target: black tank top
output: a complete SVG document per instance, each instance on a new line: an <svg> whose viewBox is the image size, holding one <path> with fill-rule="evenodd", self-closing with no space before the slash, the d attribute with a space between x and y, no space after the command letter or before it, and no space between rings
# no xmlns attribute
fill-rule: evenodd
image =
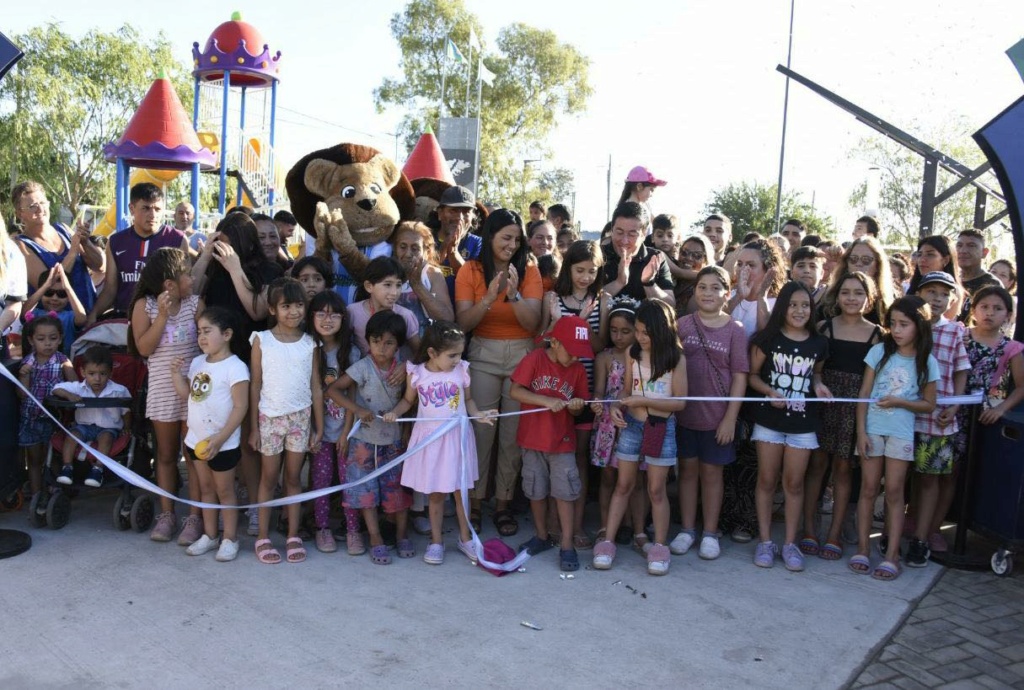
<svg viewBox="0 0 1024 690"><path fill-rule="evenodd" d="M864 360L876 337L880 337L880 329L876 325L867 342L835 339L832 325L833 319L827 319L824 329L829 341L829 358L824 362L823 369L859 375L864 375Z"/></svg>

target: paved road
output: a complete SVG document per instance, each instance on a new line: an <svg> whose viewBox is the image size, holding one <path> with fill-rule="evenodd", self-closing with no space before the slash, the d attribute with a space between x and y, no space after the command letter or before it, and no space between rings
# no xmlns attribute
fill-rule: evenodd
<svg viewBox="0 0 1024 690"><path fill-rule="evenodd" d="M312 553L304 565L260 565L252 554L253 538L245 538L239 560L221 565L210 555L191 559L177 544L156 544L142 534L115 531L110 523L114 494L97 492L76 499L70 524L61 531L28 528L24 513L0 515L0 527L29 529L35 541L29 553L0 562L5 611L0 623L0 688L210 687L384 685L623 687L840 688L850 682L942 572L938 566L908 571L896 582L884 583L850 573L843 564L811 559L806 573L788 573L779 563L769 571L751 565L753 546L725 543L720 560L702 562L693 554L676 558L667 577L648 577L641 556L624 549L611 572L580 570L572 580L560 579L555 551L529 561L527 571L499 579L471 565L451 547L444 565L434 568L417 559L376 567L365 557ZM521 621L533 622L544 630L525 629Z"/></svg>

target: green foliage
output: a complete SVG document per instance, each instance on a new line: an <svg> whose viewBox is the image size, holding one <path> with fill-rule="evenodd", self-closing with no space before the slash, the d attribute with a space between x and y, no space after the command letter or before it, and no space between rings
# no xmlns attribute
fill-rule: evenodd
<svg viewBox="0 0 1024 690"><path fill-rule="evenodd" d="M516 23L499 30L495 52L483 47L484 64L496 75L493 86L483 85L482 98L479 197L493 202L519 207L523 190L523 159L543 159L549 152L544 141L562 117L584 113L592 90L588 82L589 60L570 44L561 43L555 33ZM461 0L413 0L391 21L391 30L401 50L401 79L385 79L373 94L379 112L394 106L406 111L400 127L408 148L413 146L427 124L437 128L447 36L452 39L467 58L470 29L479 37L484 34L479 20L465 8ZM447 66L444 94L446 116L476 116L477 63L479 52L474 51L469 69L452 61ZM467 76L471 81L469 110L466 101Z"/></svg>
<svg viewBox="0 0 1024 690"><path fill-rule="evenodd" d="M766 237L774 232L777 186L745 181L731 184L724 188L713 191L710 198L705 204L700 218L695 221L695 226L702 226L704 219L713 213L726 214L732 221L732 239L739 242L747 232L756 232ZM805 202L800 192L788 193L784 192L782 196L780 223L793 217L800 220L806 225L808 234L817 234L824 237L834 235L835 223L831 217L818 214L810 204Z"/></svg>
<svg viewBox="0 0 1024 690"><path fill-rule="evenodd" d="M26 55L0 84L0 138L5 144L0 150L0 170L9 171L12 182L33 178L43 184L51 201L74 212L80 203L104 204L113 198L115 167L102 159L102 146L118 139L160 68L171 78L187 112L191 111L192 89L187 67L175 61L170 44L162 34L152 43L141 41L139 32L128 24L111 33L92 30L77 39L61 30L56 23L32 29L12 39ZM2 199L9 211L9 198Z"/></svg>
<svg viewBox="0 0 1024 690"><path fill-rule="evenodd" d="M881 171L878 193L879 219L882 226L882 240L886 245L903 247L916 246L920 231L921 194L925 163L922 157L889 138L877 135L864 138L847 154L850 158L868 163ZM986 160L969 135L971 126L961 118L954 118L942 127L927 132L919 138L970 168L976 168ZM975 188L968 186L936 207L932 233L954 236L963 228L973 227ZM867 186L864 182L852 192L848 201L853 208L864 209L866 201ZM960 177L939 168L937 193L953 185ZM989 217L1002 209L1002 205L990 198L988 212ZM988 173L981 178L987 185L999 189L998 183L992 174Z"/></svg>
<svg viewBox="0 0 1024 690"><path fill-rule="evenodd" d="M527 179L526 186L526 194L521 203L514 204L513 208L521 209L524 214L528 212L528 205L536 200L547 206L556 203L562 203L569 207L570 211L574 211L573 204L575 193L575 182L573 172L565 168L554 168L540 173L531 185L531 180Z"/></svg>

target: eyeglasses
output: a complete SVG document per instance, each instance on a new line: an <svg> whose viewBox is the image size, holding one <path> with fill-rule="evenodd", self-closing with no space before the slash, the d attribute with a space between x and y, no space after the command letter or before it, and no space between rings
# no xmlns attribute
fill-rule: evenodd
<svg viewBox="0 0 1024 690"><path fill-rule="evenodd" d="M341 321L343 317L342 313L330 312L319 311L314 313L314 317L318 320L325 321Z"/></svg>
<svg viewBox="0 0 1024 690"><path fill-rule="evenodd" d="M687 259L695 261L700 261L706 259L706 253L701 251L681 251L678 256L682 259Z"/></svg>
<svg viewBox="0 0 1024 690"><path fill-rule="evenodd" d="M66 290L60 289L52 289L46 291L43 296L48 298L57 297L63 299L67 298L67 294Z"/></svg>
<svg viewBox="0 0 1024 690"><path fill-rule="evenodd" d="M34 214L38 213L45 209L49 209L50 203L46 200L34 203L22 208L23 211L28 211Z"/></svg>
<svg viewBox="0 0 1024 690"><path fill-rule="evenodd" d="M869 266L875 262L875 258L872 256L849 256L847 260L849 265L858 266Z"/></svg>

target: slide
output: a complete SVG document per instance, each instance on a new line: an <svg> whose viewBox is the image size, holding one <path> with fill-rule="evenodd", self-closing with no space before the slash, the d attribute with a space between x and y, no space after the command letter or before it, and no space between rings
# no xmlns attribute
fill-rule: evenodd
<svg viewBox="0 0 1024 690"><path fill-rule="evenodd" d="M161 187L171 182L184 171L172 170L133 169L130 176L129 187L139 183L149 182ZM92 233L102 236L108 236L117 231L116 214L116 204L112 204L97 225Z"/></svg>

